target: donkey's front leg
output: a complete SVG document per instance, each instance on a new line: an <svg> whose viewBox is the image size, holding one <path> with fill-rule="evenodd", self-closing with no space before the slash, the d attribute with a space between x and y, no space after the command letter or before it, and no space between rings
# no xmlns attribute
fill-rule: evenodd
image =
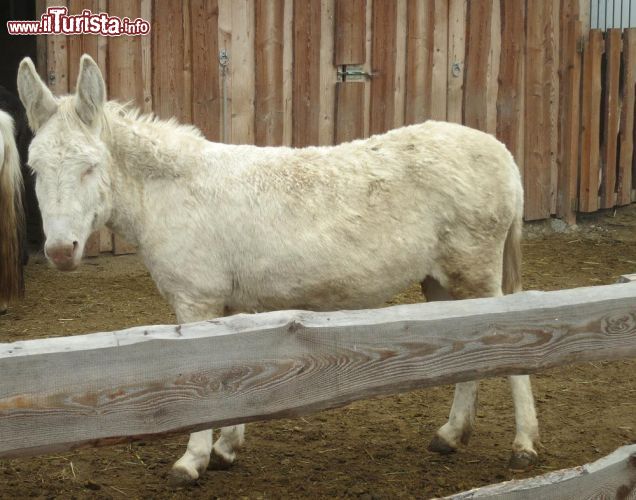
<svg viewBox="0 0 636 500"><path fill-rule="evenodd" d="M191 434L185 453L173 466L171 476L177 482L189 482L196 481L207 468L210 461L210 455L213 450L219 464L226 467L232 464L236 457L236 452L243 443L244 435L244 424L221 428L219 438L213 447L213 434L212 430L199 431ZM212 310L208 309L200 310L185 306L175 307L178 322L182 323L198 321L223 316L224 307L222 305Z"/></svg>
<svg viewBox="0 0 636 500"><path fill-rule="evenodd" d="M172 479L179 483L196 481L199 477L206 469L210 460L210 455L212 448L212 430L205 430L190 434L186 451L182 457L174 464L171 473Z"/></svg>

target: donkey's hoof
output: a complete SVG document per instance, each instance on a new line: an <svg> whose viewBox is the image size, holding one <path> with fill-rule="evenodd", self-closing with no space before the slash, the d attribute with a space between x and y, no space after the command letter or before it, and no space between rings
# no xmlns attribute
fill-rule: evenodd
<svg viewBox="0 0 636 500"><path fill-rule="evenodd" d="M171 485L176 486L185 486L190 485L196 482L199 478L199 473L194 469L188 468L183 465L175 464L172 468L169 474L169 481Z"/></svg>
<svg viewBox="0 0 636 500"><path fill-rule="evenodd" d="M442 454L448 454L456 452L456 447L451 445L444 439L438 435L435 435L431 441L428 446L428 450L434 452Z"/></svg>
<svg viewBox="0 0 636 500"><path fill-rule="evenodd" d="M215 444L211 457L209 468L216 470L226 470L230 468L234 463L236 459L236 453L227 451L222 449L222 447Z"/></svg>
<svg viewBox="0 0 636 500"><path fill-rule="evenodd" d="M511 470L524 471L530 469L538 461L538 457L537 453L531 450L521 450L519 451L513 451L509 461L509 467Z"/></svg>

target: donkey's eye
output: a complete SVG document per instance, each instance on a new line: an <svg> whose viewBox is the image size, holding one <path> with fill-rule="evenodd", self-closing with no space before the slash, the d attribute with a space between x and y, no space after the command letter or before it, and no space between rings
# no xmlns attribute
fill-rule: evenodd
<svg viewBox="0 0 636 500"><path fill-rule="evenodd" d="M81 175L81 179L84 180L85 178L93 173L95 169L95 165L92 165L84 171Z"/></svg>

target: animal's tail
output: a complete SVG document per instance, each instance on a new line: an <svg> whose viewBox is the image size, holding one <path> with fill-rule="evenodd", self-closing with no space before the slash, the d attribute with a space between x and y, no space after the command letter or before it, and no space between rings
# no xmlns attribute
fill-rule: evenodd
<svg viewBox="0 0 636 500"><path fill-rule="evenodd" d="M504 294L510 294L522 291L521 264L522 258L521 247L523 216L523 201L519 200L517 207L517 212L514 217L506 238L504 247L503 264L503 273L502 288Z"/></svg>
<svg viewBox="0 0 636 500"><path fill-rule="evenodd" d="M20 161L14 137L13 119L6 113L0 110L0 305L23 295L23 283L20 239L24 229L24 212L22 203L23 183L20 167Z"/></svg>

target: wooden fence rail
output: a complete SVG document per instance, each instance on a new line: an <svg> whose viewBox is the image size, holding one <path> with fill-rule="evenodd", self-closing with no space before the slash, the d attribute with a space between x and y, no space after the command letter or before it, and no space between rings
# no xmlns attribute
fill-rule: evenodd
<svg viewBox="0 0 636 500"><path fill-rule="evenodd" d="M171 432L200 429L242 422L296 416L343 405L359 399L425 387L499 375L527 373L571 363L636 357L636 282L552 292L527 292L496 298L397 306L383 309L321 313L288 311L236 316L187 325L140 327L114 332L0 344L0 458L71 449L81 446L107 444Z"/></svg>
<svg viewBox="0 0 636 500"><path fill-rule="evenodd" d="M636 444L621 447L611 454L592 463L568 469L551 472L540 476L527 479L509 481L476 489L446 497L447 500L490 499L509 500L559 500L570 499L583 500L606 499L628 500L636 498Z"/></svg>

